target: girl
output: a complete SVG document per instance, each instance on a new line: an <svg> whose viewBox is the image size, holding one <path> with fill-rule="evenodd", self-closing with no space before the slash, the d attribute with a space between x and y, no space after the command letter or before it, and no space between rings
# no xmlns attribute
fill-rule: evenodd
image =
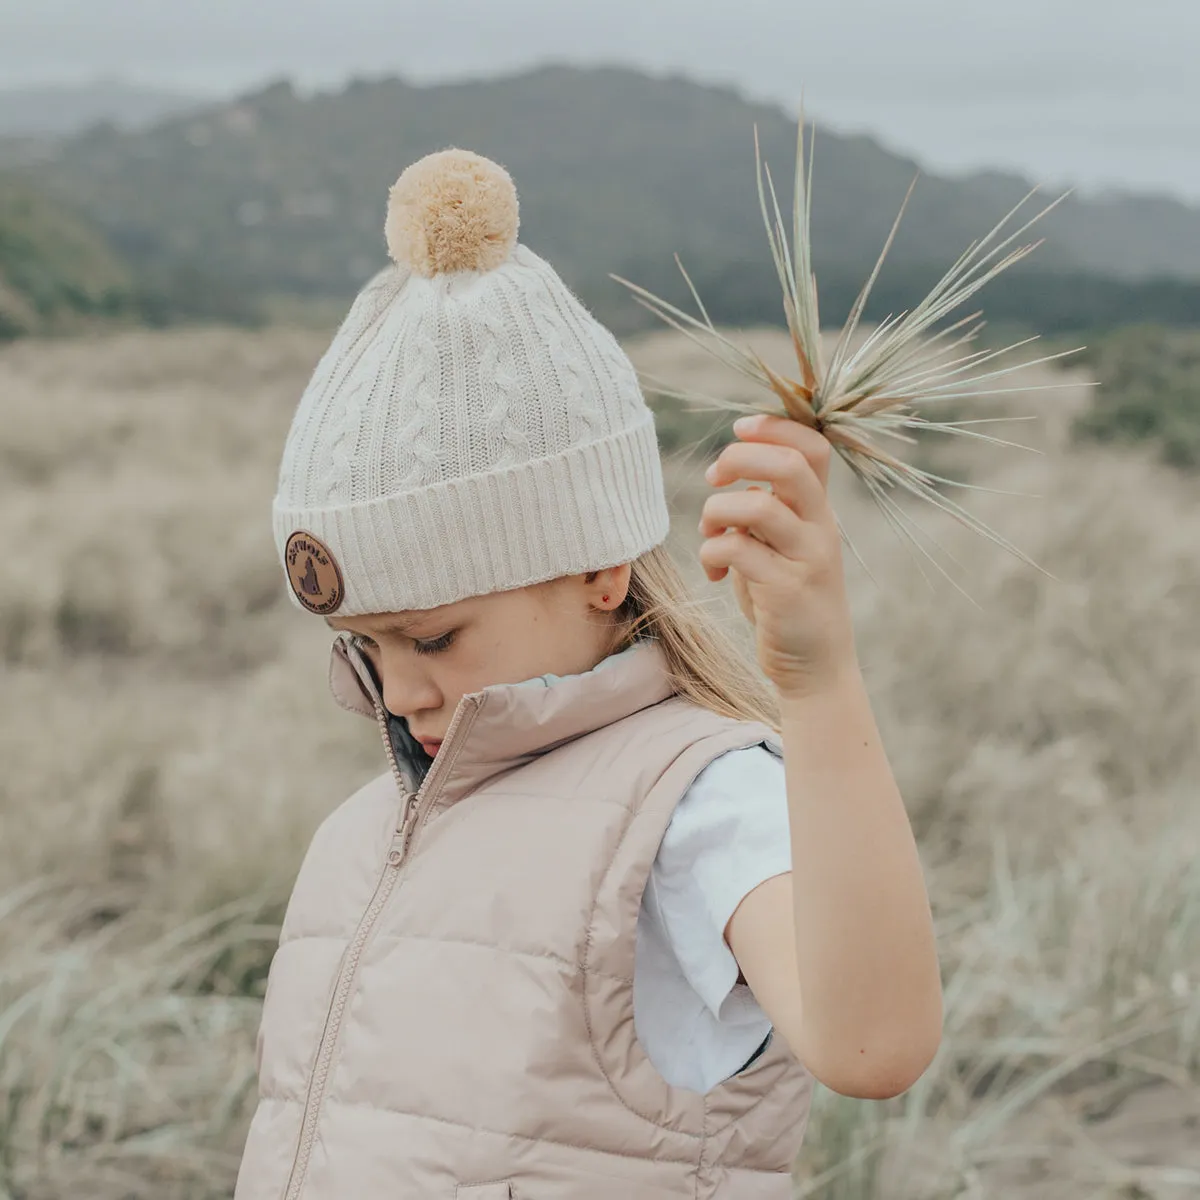
<svg viewBox="0 0 1200 1200"><path fill-rule="evenodd" d="M775 416L752 420L707 472L716 488L747 477L773 486L714 493L703 506L701 563L713 581L730 574L742 612L753 625L762 679L688 596L664 546L669 520L653 419L628 358L543 260L517 241L517 193L503 168L468 151L446 150L409 166L391 190L385 234L393 262L362 289L302 397L284 449L272 524L294 603L336 629L329 684L340 705L378 721L389 765L323 821L301 866L270 973L258 1045L260 1094L237 1183L237 1200L786 1198L816 1079L849 1096L892 1097L920 1077L940 1042L941 996L931 917L912 834L880 741L857 664L835 522L826 493L830 446L816 431Z"/></svg>

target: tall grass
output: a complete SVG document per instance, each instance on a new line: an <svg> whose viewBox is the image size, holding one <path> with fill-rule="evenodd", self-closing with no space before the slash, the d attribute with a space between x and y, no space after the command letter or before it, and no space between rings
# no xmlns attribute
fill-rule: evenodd
<svg viewBox="0 0 1200 1200"><path fill-rule="evenodd" d="M253 1101L254 1033L277 924L305 843L321 816L384 765L373 725L340 711L326 692L327 633L284 601L267 519L279 452L296 399L326 340L321 332L195 330L9 346L0 353L0 494L11 537L0 563L0 640L6 697L0 751L0 1198L212 1199L229 1195ZM845 1099L819 1088L807 1142L796 1167L797 1194L824 1200L1197 1195L1200 1184L1200 1028L1200 650L1200 483L1160 466L1149 451L1070 445L1069 426L1088 398L1077 388L1053 402L1005 400L1005 413L1046 411L1024 439L1040 453L962 459L971 477L1039 500L979 493L975 510L1059 577L1054 583L939 514L922 518L967 569L978 610L949 590L931 599L908 554L848 472L833 473L834 502L883 589L848 562L860 658L921 847L934 905L946 992L946 1033L938 1058L913 1090L887 1103ZM674 550L696 586L740 628L727 592L694 566L704 486L694 454L668 459ZM632 346L639 367L722 390L739 384L671 334ZM745 336L768 363L793 353L787 335L755 330Z"/></svg>

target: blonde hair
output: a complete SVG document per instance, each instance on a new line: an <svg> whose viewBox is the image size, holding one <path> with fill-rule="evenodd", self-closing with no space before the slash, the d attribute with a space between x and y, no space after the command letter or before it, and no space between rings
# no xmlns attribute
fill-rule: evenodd
<svg viewBox="0 0 1200 1200"><path fill-rule="evenodd" d="M640 637L655 637L664 651L670 675L678 691L705 708L720 715L763 722L778 733L781 727L778 700L773 688L707 609L709 602L691 595L687 584L664 542L632 560L630 582L626 599L615 612L618 634L615 650L625 649Z"/></svg>

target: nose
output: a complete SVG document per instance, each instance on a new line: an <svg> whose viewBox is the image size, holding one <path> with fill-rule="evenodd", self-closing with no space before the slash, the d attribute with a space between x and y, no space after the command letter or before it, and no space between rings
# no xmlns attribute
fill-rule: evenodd
<svg viewBox="0 0 1200 1200"><path fill-rule="evenodd" d="M440 692L431 680L407 662L402 665L389 665L385 659L382 668L382 695L385 707L393 715L413 721L417 714L435 712L443 705ZM428 720L416 724L429 725Z"/></svg>

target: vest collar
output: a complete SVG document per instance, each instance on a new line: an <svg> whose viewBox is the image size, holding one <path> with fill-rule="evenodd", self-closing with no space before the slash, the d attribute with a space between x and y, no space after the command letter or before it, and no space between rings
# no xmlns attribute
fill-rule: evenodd
<svg viewBox="0 0 1200 1200"><path fill-rule="evenodd" d="M557 746L665 700L678 691L670 677L665 655L658 640L644 638L585 672L564 676L546 675L522 682L492 685L462 697L430 773L437 769L438 808L451 803L500 772L519 766ZM372 670L348 632L339 632L331 649L329 684L335 700L345 709L388 723ZM421 756L402 719L391 718L397 763L411 790L424 775Z"/></svg>

